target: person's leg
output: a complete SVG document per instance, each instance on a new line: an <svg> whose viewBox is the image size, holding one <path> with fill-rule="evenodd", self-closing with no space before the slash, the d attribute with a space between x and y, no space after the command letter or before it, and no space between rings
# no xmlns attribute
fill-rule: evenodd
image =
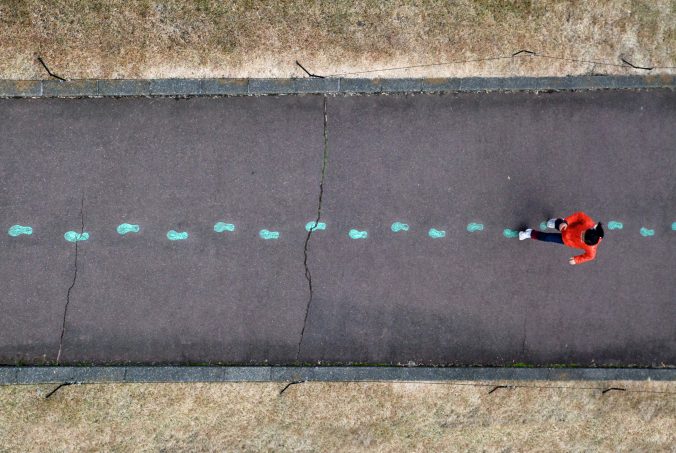
<svg viewBox="0 0 676 453"><path fill-rule="evenodd" d="M553 219L549 219L546 224L548 228L553 229L559 230L559 228L560 224L564 222L565 220L561 218L555 218Z"/></svg>
<svg viewBox="0 0 676 453"><path fill-rule="evenodd" d="M532 230L530 234L530 238L533 239L548 242L563 244L562 235L559 233L549 233Z"/></svg>

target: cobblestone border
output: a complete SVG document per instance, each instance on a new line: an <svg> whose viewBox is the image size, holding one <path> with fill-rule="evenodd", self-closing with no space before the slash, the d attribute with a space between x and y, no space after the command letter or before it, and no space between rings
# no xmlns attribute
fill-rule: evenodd
<svg viewBox="0 0 676 453"><path fill-rule="evenodd" d="M287 382L291 381L344 382L367 381L501 381L505 380L528 381L614 381L618 380L641 381L647 380L662 381L676 381L676 369L600 368L479 368L385 367L356 366L352 367L253 367L209 366L147 366L87 367L8 367L0 367L0 385L58 383L139 383L162 382Z"/></svg>
<svg viewBox="0 0 676 453"><path fill-rule="evenodd" d="M229 96L307 94L360 94L405 93L471 92L494 91L547 91L619 89L676 88L676 77L671 75L623 76L524 77L496 78L387 78L377 79L355 78L309 78L287 79L274 78L228 79L176 79L124 80L76 80L62 81L54 79L46 80L0 80L0 97L99 97L140 96Z"/></svg>

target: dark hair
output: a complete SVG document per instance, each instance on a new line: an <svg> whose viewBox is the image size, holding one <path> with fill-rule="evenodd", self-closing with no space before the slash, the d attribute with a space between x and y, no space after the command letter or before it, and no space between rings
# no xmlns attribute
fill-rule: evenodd
<svg viewBox="0 0 676 453"><path fill-rule="evenodd" d="M584 238L584 242L588 245L592 246L597 244L600 239L604 237L604 232L601 221L596 226L585 231Z"/></svg>

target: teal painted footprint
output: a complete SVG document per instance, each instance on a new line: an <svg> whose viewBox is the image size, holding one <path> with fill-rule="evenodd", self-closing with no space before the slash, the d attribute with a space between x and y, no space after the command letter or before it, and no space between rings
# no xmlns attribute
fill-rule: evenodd
<svg viewBox="0 0 676 453"><path fill-rule="evenodd" d="M394 222L391 226L391 231L394 232L409 231L409 225L404 223L398 222Z"/></svg>
<svg viewBox="0 0 676 453"><path fill-rule="evenodd" d="M326 224L322 222L311 221L305 224L305 230L309 232L311 231L324 230L326 229Z"/></svg>
<svg viewBox="0 0 676 453"><path fill-rule="evenodd" d="M123 235L127 234L128 233L137 233L141 230L140 229L139 225L125 223L121 223L123 224L118 225L117 230L118 234Z"/></svg>
<svg viewBox="0 0 676 453"><path fill-rule="evenodd" d="M609 229L612 230L619 230L623 229L623 225L621 222L615 221L609 221L608 226Z"/></svg>
<svg viewBox="0 0 676 453"><path fill-rule="evenodd" d="M640 230L640 234L645 237L650 237L655 235L655 230L653 229L648 229L644 227L643 226Z"/></svg>
<svg viewBox="0 0 676 453"><path fill-rule="evenodd" d="M351 239L367 239L368 237L368 232L366 231L360 231L355 229L351 229L348 234Z"/></svg>
<svg viewBox="0 0 676 453"><path fill-rule="evenodd" d="M226 223L222 222L218 222L214 225L213 230L218 233L229 232L234 232L236 228L234 224Z"/></svg>
<svg viewBox="0 0 676 453"><path fill-rule="evenodd" d="M30 226L14 225L13 226L9 228L8 232L9 236L13 237L17 237L21 235L31 235L33 231L31 227Z"/></svg>
<svg viewBox="0 0 676 453"><path fill-rule="evenodd" d="M69 231L64 234L65 241L72 242L87 241L89 238L89 234L88 232L78 233L74 231Z"/></svg>
<svg viewBox="0 0 676 453"><path fill-rule="evenodd" d="M547 223L543 221L539 224L539 228L541 231L545 231L547 228Z"/></svg>
<svg viewBox="0 0 676 453"><path fill-rule="evenodd" d="M262 229L261 231L260 229L259 235L262 239L267 240L275 240L279 238L280 237L280 233L275 231L270 231L266 229Z"/></svg>
<svg viewBox="0 0 676 453"><path fill-rule="evenodd" d="M676 231L676 222L673 222L671 226L672 231Z"/></svg>
<svg viewBox="0 0 676 453"><path fill-rule="evenodd" d="M169 230L166 235L168 240L173 241L184 240L188 239L189 235L188 232L178 232L174 230Z"/></svg>
<svg viewBox="0 0 676 453"><path fill-rule="evenodd" d="M443 230L439 230L432 228L428 231L428 236L432 238L442 238L446 236L446 232Z"/></svg>
<svg viewBox="0 0 676 453"><path fill-rule="evenodd" d="M507 238L517 238L519 232L515 230L508 229L504 229L503 232L503 236Z"/></svg>
<svg viewBox="0 0 676 453"><path fill-rule="evenodd" d="M467 231L470 232L484 231L484 226L483 224L475 223L469 223L467 226Z"/></svg>

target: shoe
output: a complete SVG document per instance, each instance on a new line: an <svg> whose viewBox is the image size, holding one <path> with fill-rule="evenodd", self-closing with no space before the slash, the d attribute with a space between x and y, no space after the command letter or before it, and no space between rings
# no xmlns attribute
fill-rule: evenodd
<svg viewBox="0 0 676 453"><path fill-rule="evenodd" d="M546 224L547 228L554 229L556 229L556 220L558 219L549 219Z"/></svg>
<svg viewBox="0 0 676 453"><path fill-rule="evenodd" d="M526 229L525 231L520 231L519 234L519 240L531 239L531 232L534 230L530 229Z"/></svg>

